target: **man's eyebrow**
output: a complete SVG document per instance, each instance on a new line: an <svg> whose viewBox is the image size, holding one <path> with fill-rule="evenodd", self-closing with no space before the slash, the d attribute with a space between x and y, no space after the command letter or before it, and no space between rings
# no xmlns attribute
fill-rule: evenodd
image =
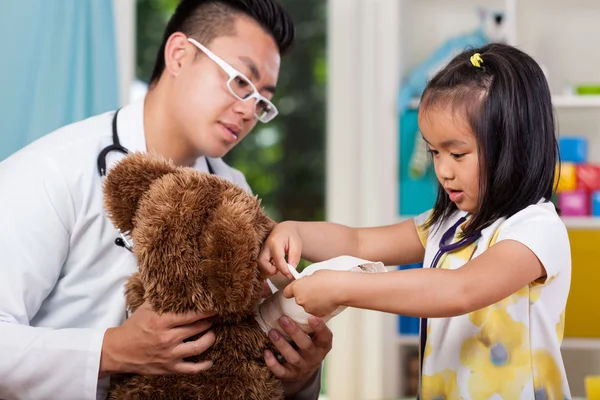
<svg viewBox="0 0 600 400"><path fill-rule="evenodd" d="M256 65L252 59L248 57L244 56L240 56L239 59L247 66L251 73L251 77L254 81L258 81L262 78L261 77L260 73ZM262 89L267 91L271 93L275 93L275 86L270 85L263 88Z"/></svg>

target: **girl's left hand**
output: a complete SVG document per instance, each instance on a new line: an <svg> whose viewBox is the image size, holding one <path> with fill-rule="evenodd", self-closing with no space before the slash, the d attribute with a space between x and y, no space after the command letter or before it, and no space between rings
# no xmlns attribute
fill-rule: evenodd
<svg viewBox="0 0 600 400"><path fill-rule="evenodd" d="M303 307L306 312L317 317L322 317L330 315L339 305L336 297L337 293L336 288L337 280L342 278L335 275L340 273L336 271L321 270L292 282L285 288L283 293L286 298L295 298L297 304Z"/></svg>

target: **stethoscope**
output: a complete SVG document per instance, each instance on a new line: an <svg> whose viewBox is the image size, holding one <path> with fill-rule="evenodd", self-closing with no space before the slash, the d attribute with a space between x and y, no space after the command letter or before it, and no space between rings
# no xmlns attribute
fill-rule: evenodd
<svg viewBox="0 0 600 400"><path fill-rule="evenodd" d="M471 244L478 240L481 236L481 232L478 231L474 232L455 243L449 243L454 237L457 229L466 221L468 216L463 216L442 235L439 244L439 249L432 261L430 268L437 268L439 262L442 256L445 254L451 253L455 251ZM420 325L421 372L423 365L423 358L427 337L427 318L421 318Z"/></svg>
<svg viewBox="0 0 600 400"><path fill-rule="evenodd" d="M106 157L112 150L127 155L129 150L120 144L117 127L117 117L120 110L119 108L115 113L112 120L112 144L109 145L102 149L97 158L97 167L100 177L106 176ZM126 249L131 252L133 252L133 243L119 230L119 237L115 239L115 244ZM214 174L214 171L207 158L206 161L209 174Z"/></svg>

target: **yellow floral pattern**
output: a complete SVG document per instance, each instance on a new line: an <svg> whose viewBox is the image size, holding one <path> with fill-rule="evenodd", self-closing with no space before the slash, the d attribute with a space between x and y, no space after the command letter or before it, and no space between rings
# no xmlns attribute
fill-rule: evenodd
<svg viewBox="0 0 600 400"><path fill-rule="evenodd" d="M556 326L556 330L557 336L559 343L562 343L564 337L565 321L565 310L562 310L564 311L560 314L560 318L559 321Z"/></svg>
<svg viewBox="0 0 600 400"><path fill-rule="evenodd" d="M427 341L425 347L424 352L422 356L425 361L431 353L432 349L431 342L429 341ZM429 336L431 329L429 325L427 328L427 335Z"/></svg>
<svg viewBox="0 0 600 400"><path fill-rule="evenodd" d="M561 372L556 363L553 356L545 350L536 350L533 354L533 376L535 395L535 399L554 400L563 400L564 398L562 388L562 377Z"/></svg>
<svg viewBox="0 0 600 400"><path fill-rule="evenodd" d="M460 399L460 395L455 373L457 372L447 369L431 376L423 376L423 383L422 400L447 400Z"/></svg>
<svg viewBox="0 0 600 400"><path fill-rule="evenodd" d="M570 282L570 263L566 275L555 273L532 282L499 302L462 316L427 319L427 340L423 355L423 368L421 382L421 400L473 399L562 400L569 399L570 395L559 348L564 334L566 296L564 288ZM515 233L515 219L501 219L484 230L478 242L441 257L437 268L448 269L459 268L502 239L523 240L522 232ZM442 228L431 231L420 229L430 213L425 213L415 219L419 236L427 250L424 264L429 265L438 250L438 244L447 227L453 225L464 213L455 214ZM531 226L538 227L537 237L546 233L544 221L534 214L535 220L523 217L522 226L528 233ZM564 302L561 309L557 309L557 293ZM562 248L563 242L549 249ZM454 240L459 241L460 227ZM552 332L547 332L549 326L553 327ZM525 245L530 244L525 236ZM505 232L513 233L513 237Z"/></svg>
<svg viewBox="0 0 600 400"><path fill-rule="evenodd" d="M524 339L527 335L527 328L521 323L514 320L504 309L492 308L481 325L481 329L476 336L469 338L463 342L460 356L462 364L470 369L472 373L468 381L469 394L475 399L486 399L497 393L501 395L503 399L517 399L525 384L530 379L530 363Z"/></svg>

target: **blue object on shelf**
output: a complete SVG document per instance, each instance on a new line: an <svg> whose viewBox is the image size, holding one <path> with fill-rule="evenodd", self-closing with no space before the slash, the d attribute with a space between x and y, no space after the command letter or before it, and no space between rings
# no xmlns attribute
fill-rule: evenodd
<svg viewBox="0 0 600 400"><path fill-rule="evenodd" d="M419 130L418 125L418 111L414 110L408 110L400 116L399 165L399 178L400 180L398 188L399 192L399 215L406 216L414 216L433 208L437 194L437 180L433 168L429 167L426 173L422 178L414 179L410 174L410 162L415 146L415 139Z"/></svg>
<svg viewBox="0 0 600 400"><path fill-rule="evenodd" d="M596 217L600 217L600 191L594 191L592 194L591 204L592 202L591 212L592 216Z"/></svg>
<svg viewBox="0 0 600 400"><path fill-rule="evenodd" d="M561 162L584 163L587 162L587 140L585 137L573 136L566 136L559 138L559 144L560 156Z"/></svg>
<svg viewBox="0 0 600 400"><path fill-rule="evenodd" d="M398 317L398 330L401 335L418 335L419 333L420 319L416 317L402 316L402 315ZM423 268L422 262L417 264L412 264L400 266L399 269L402 270L418 268Z"/></svg>

